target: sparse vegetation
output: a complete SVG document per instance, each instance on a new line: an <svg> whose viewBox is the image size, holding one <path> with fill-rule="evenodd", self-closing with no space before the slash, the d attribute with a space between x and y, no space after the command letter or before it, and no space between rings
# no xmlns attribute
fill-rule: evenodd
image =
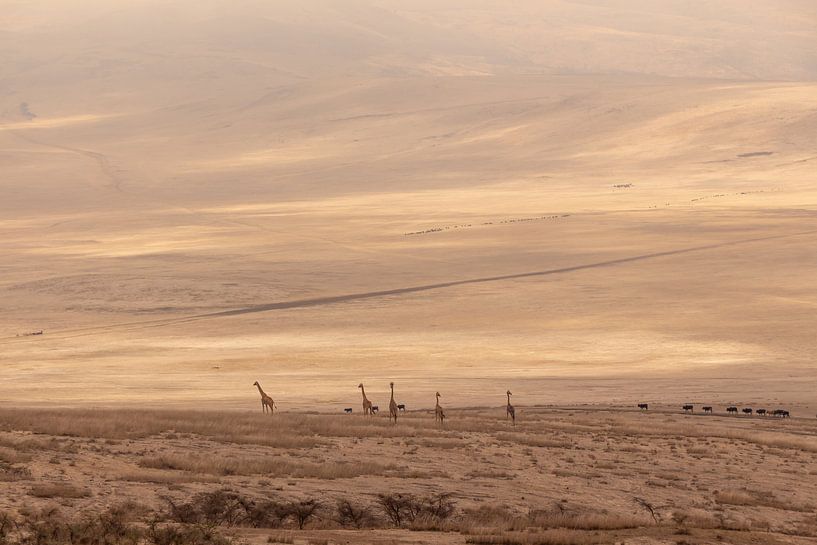
<svg viewBox="0 0 817 545"><path fill-rule="evenodd" d="M139 545L225 544L230 533L269 528L271 541L331 542L332 531L438 531L463 533L473 543L609 543L617 536L661 535L690 537L718 532L778 532L809 537L817 532L813 505L797 494L770 486L740 487L720 475L748 475L763 463L764 476L797 484L793 489L813 490L800 476L813 471L811 451L797 446L811 440L809 424L795 419L785 424L799 431L790 442L772 420L753 420L761 440L736 439L730 423L707 418L704 429L659 416L656 410L634 417L613 413L549 413L528 408L514 430L487 410L464 411L442 431L420 413L404 415L398 426L385 425L385 420L298 414L291 422L272 423L280 436L271 440L262 428L253 432L257 441L229 441L228 418L209 426L206 436L190 431L201 424L184 421L201 417L196 412L148 412L131 430L114 430L82 410L69 438L38 432L51 427L49 412L27 429L0 431L0 475L11 492L31 505L10 513L4 545L34 545L27 536L38 527L62 540L60 532L99 531L104 521L95 519L96 506L115 490L125 492L123 499L144 497L152 506L126 523L139 531ZM297 433L296 424L305 426L312 448L292 448L302 440L286 438ZM56 525L44 525L41 510L61 505ZM635 498L619 492L640 484L640 495ZM237 415L236 420L250 425L261 416ZM105 545L128 545L122 539L115 534ZM16 527L23 520L35 521L24 533ZM488 505L495 497L502 498L503 505ZM774 447L760 443L774 439Z"/></svg>
<svg viewBox="0 0 817 545"><path fill-rule="evenodd" d="M387 466L374 462L339 462L313 463L281 457L223 457L215 455L160 455L162 456L144 458L138 463L144 468L163 470L176 470L194 473L226 476L233 475L253 475L262 474L268 477L310 478L327 479L354 478L363 475L384 475L389 474L398 476L402 473L397 466Z"/></svg>
<svg viewBox="0 0 817 545"><path fill-rule="evenodd" d="M86 489L80 488L68 483L39 483L31 487L28 493L32 496L40 498L81 498L89 496L90 492Z"/></svg>
<svg viewBox="0 0 817 545"><path fill-rule="evenodd" d="M345 528L355 528L359 529L367 527L374 527L376 524L376 520L373 515L371 509L367 506L358 506L348 499L337 499L336 511L337 515L336 520L339 525Z"/></svg>
<svg viewBox="0 0 817 545"><path fill-rule="evenodd" d="M443 493L422 497L418 497L411 494L396 494L378 494L378 501L385 515L395 527L399 528L416 522L421 523L425 526L438 523L446 520L454 513L455 505L449 494Z"/></svg>

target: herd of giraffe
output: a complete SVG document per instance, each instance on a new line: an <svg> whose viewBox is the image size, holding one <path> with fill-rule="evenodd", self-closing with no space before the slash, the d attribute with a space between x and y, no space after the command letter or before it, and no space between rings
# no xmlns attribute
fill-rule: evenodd
<svg viewBox="0 0 817 545"><path fill-rule="evenodd" d="M257 388L261 397L262 412L273 414L275 408L277 407L271 397L265 393L258 381L252 384ZM363 416L372 416L378 412L379 408L373 404L367 397L363 383L359 383L358 387L361 391L363 412ZM405 410L405 405L396 403L394 396L394 382L390 382L391 395L389 405L389 418L393 423L397 422L398 414L400 410ZM441 394L436 391L435 422L443 426L446 416L440 402ZM506 412L506 419L510 419L515 426L515 410L510 400L512 394L509 389L506 393L507 397ZM347 413L352 413L352 408L347 408L343 410Z"/></svg>

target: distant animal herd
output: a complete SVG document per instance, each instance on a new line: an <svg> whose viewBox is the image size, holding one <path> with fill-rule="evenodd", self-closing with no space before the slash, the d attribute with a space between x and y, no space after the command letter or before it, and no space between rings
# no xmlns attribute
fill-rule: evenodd
<svg viewBox="0 0 817 545"><path fill-rule="evenodd" d="M390 382L391 396L389 406L389 418L395 423L397 422L398 414L406 411L406 405L402 403L396 403L394 396L394 383ZM252 384L257 388L261 398L262 412L273 414L274 410L277 406L269 395L265 393L258 381ZM373 416L379 412L379 407L375 405L367 398L363 383L359 383L358 387L361 391L362 397L362 406L364 416ZM435 421L442 425L446 417L445 413L440 403L441 394L436 391ZM507 398L506 411L506 419L510 419L515 426L515 410L510 401L512 394L509 389L506 393ZM343 409L344 414L353 414L353 408L348 407Z"/></svg>
<svg viewBox="0 0 817 545"><path fill-rule="evenodd" d="M754 414L765 417L770 415L774 417L783 418L790 418L790 411L782 409L776 409L772 411L762 408L754 409L750 407L745 407L740 410L740 412L748 416ZM681 407L684 412L690 413L694 413L694 404L685 404ZM739 411L737 406L730 406L726 408L726 413L737 415ZM703 413L714 414L714 410L713 406L702 406ZM643 411L649 410L649 405L646 403L640 403L636 406Z"/></svg>
<svg viewBox="0 0 817 545"><path fill-rule="evenodd" d="M781 418L790 418L790 411L782 409L776 409L772 411L762 408L743 407L740 411L745 415L750 416L754 414L763 417L769 416ZM391 395L389 405L389 419L395 423L397 422L398 414L406 411L406 404L395 402L394 393L394 383L390 382ZM379 413L379 407L373 404L367 397L363 383L359 383L358 387L361 391L363 416L372 416ZM261 396L262 411L272 414L277 407L271 397L264 392L257 380L253 385L257 388ZM511 402L512 393L509 389L506 393L507 398L506 407L506 419L511 421L515 426L515 409ZM436 392L435 421L442 425L446 417L440 402L441 393ZM692 404L682 404L681 409L686 413L694 413L696 407ZM725 413L737 415L739 411L738 406L728 406ZM710 404L701 407L705 414L714 414L715 410ZM649 403L638 403L637 407L642 411L649 411ZM347 407L342 410L346 414L353 414L353 407Z"/></svg>

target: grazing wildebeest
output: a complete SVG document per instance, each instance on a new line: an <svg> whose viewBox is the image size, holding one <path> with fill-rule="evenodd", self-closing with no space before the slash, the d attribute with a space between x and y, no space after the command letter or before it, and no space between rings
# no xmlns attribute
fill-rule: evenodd
<svg viewBox="0 0 817 545"><path fill-rule="evenodd" d="M789 411L781 409L776 409L773 413L774 416L783 418L790 417L790 415Z"/></svg>
<svg viewBox="0 0 817 545"><path fill-rule="evenodd" d="M398 404L398 410L402 412L405 412L406 408L405 404Z"/></svg>
<svg viewBox="0 0 817 545"><path fill-rule="evenodd" d="M379 408L377 405L373 405L371 408L371 412L374 414L378 413L379 412Z"/></svg>
<svg viewBox="0 0 817 545"><path fill-rule="evenodd" d="M644 410L648 410L648 404L646 403L639 403L638 406L639 409Z"/></svg>
<svg viewBox="0 0 817 545"><path fill-rule="evenodd" d="M733 406L729 406L731 407L727 407L727 413L732 414L732 413L737 414L738 410L737 407Z"/></svg>
<svg viewBox="0 0 817 545"><path fill-rule="evenodd" d="M747 415L751 415L753 413L753 409L751 408L744 408L743 407L742 412Z"/></svg>
<svg viewBox="0 0 817 545"><path fill-rule="evenodd" d="M345 408L344 411L345 413L350 414L354 411L353 410L352 408Z"/></svg>
<svg viewBox="0 0 817 545"><path fill-rule="evenodd" d="M694 406L691 404L686 404L682 407L685 412L694 412Z"/></svg>
<svg viewBox="0 0 817 545"><path fill-rule="evenodd" d="M713 411L713 407L711 406L705 406L704 405L703 410L705 413L712 413Z"/></svg>
<svg viewBox="0 0 817 545"><path fill-rule="evenodd" d="M755 411L757 415L764 416L767 414L767 410L762 408L760 408Z"/></svg>

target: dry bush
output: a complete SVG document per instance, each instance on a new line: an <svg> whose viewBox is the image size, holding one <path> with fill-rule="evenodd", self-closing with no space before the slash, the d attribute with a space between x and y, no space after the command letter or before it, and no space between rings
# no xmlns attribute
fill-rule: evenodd
<svg viewBox="0 0 817 545"><path fill-rule="evenodd" d="M406 525L417 523L418 529L431 529L440 523L448 519L455 512L455 506L450 494L442 493L421 498L408 494L378 494L378 502L388 520L396 527L402 527Z"/></svg>
<svg viewBox="0 0 817 545"><path fill-rule="evenodd" d="M169 524L161 525L154 523L149 526L145 534L145 540L147 544L152 545L230 545L232 541L215 530L213 527L204 525L173 525Z"/></svg>
<svg viewBox="0 0 817 545"><path fill-rule="evenodd" d="M168 520L184 524L201 524L215 526L244 526L260 528L279 528L289 522L301 529L321 511L323 504L313 499L278 501L272 499L256 500L226 489L221 489L211 492L204 492L194 495L190 501L177 503L172 498L165 498L168 508L165 515Z"/></svg>
<svg viewBox="0 0 817 545"><path fill-rule="evenodd" d="M241 525L257 528L279 528L283 526L287 518L289 513L285 505L273 500L266 500L252 501L245 503L246 515Z"/></svg>
<svg viewBox="0 0 817 545"><path fill-rule="evenodd" d="M336 506L336 522L343 527L351 527L359 529L364 528L370 528L375 526L377 522L369 507L364 506L360 507L355 506L352 502L346 499L338 499Z"/></svg>
<svg viewBox="0 0 817 545"><path fill-rule="evenodd" d="M317 515L317 514L322 508L322 504L314 499L309 499L303 500L289 502L284 508L286 514L294 520L299 529L303 529L307 522Z"/></svg>
<svg viewBox="0 0 817 545"><path fill-rule="evenodd" d="M176 503L170 498L164 498L168 505L168 518L173 521L186 524L201 524L235 526L241 523L246 517L248 501L236 493L224 489L211 492L205 492L194 495L188 503Z"/></svg>
<svg viewBox="0 0 817 545"><path fill-rule="evenodd" d="M46 509L41 511L28 513L24 519L14 523L15 531L6 533L5 542L9 545L66 545L70 544L93 545L136 545L142 541L143 531L131 521L129 508L117 507L98 514L88 515L78 519L68 519L55 509Z"/></svg>
<svg viewBox="0 0 817 545"><path fill-rule="evenodd" d="M0 464L17 464L30 462L32 458L31 454L19 452L17 449L0 446Z"/></svg>
<svg viewBox="0 0 817 545"><path fill-rule="evenodd" d="M9 514L4 512L0 512L0 545L6 545L9 541L9 537L11 533L16 526L16 522L14 518Z"/></svg>
<svg viewBox="0 0 817 545"><path fill-rule="evenodd" d="M26 466L16 465L10 465L6 463L0 462L0 482L8 482L31 479L31 471Z"/></svg>
<svg viewBox="0 0 817 545"><path fill-rule="evenodd" d="M413 521L419 513L419 505L416 499L412 495L392 494L379 494L378 500L386 516L395 527L402 527L404 523Z"/></svg>
<svg viewBox="0 0 817 545"><path fill-rule="evenodd" d="M33 485L29 491L29 495L40 498L82 498L90 496L90 492L85 489L78 488L72 484L59 482L61 483L41 483Z"/></svg>

